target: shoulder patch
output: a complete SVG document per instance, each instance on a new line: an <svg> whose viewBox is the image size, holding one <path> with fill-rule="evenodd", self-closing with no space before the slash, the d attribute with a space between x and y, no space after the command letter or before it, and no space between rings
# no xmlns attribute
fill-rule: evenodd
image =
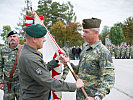
<svg viewBox="0 0 133 100"><path fill-rule="evenodd" d="M42 70L39 68L37 68L36 71L37 74L40 75L42 74Z"/></svg>

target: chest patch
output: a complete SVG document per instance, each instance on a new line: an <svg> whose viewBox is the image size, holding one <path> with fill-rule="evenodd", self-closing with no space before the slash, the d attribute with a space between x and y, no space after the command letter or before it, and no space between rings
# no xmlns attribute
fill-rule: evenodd
<svg viewBox="0 0 133 100"><path fill-rule="evenodd" d="M40 75L42 74L42 70L39 68L37 68L36 71L37 74Z"/></svg>

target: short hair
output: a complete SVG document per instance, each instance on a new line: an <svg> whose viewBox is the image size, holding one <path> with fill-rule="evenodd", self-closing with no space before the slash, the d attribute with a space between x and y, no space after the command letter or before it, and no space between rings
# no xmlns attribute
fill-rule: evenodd
<svg viewBox="0 0 133 100"><path fill-rule="evenodd" d="M26 32L25 35L26 40L28 40L32 37L30 36L29 36Z"/></svg>
<svg viewBox="0 0 133 100"><path fill-rule="evenodd" d="M92 28L93 31L98 31L99 34L100 29L98 28Z"/></svg>

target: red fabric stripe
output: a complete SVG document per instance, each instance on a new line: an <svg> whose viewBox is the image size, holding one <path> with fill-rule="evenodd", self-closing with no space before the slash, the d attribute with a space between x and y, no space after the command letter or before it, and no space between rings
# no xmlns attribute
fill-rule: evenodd
<svg viewBox="0 0 133 100"><path fill-rule="evenodd" d="M61 99L59 98L58 98L56 94L52 91L53 96L53 100L56 99Z"/></svg>
<svg viewBox="0 0 133 100"><path fill-rule="evenodd" d="M57 72L53 69L52 70L52 78L54 78L54 76L62 74Z"/></svg>

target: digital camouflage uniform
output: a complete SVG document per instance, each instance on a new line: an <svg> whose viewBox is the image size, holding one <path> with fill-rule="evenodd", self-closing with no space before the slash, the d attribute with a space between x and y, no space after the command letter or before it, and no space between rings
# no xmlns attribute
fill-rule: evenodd
<svg viewBox="0 0 133 100"><path fill-rule="evenodd" d="M101 97L101 100L105 95L110 93L110 89L113 87L115 80L114 66L113 65L112 58L111 58L109 50L100 42L102 41L98 41L91 46L85 43L83 46L82 53L81 51L80 57L80 61L78 66L74 66L72 63L72 66L74 69L79 78L82 79L85 85L84 87L86 92L87 92L88 96L93 97L97 96L97 95ZM83 94L81 90L79 89L77 92L76 96L77 100L83 100L85 99Z"/></svg>
<svg viewBox="0 0 133 100"><path fill-rule="evenodd" d="M121 49L121 58L124 59L125 59L125 56L126 50L125 46L122 46Z"/></svg>
<svg viewBox="0 0 133 100"><path fill-rule="evenodd" d="M120 47L119 46L115 46L115 58L118 59L120 58Z"/></svg>
<svg viewBox="0 0 133 100"><path fill-rule="evenodd" d="M126 54L125 55L126 59L130 59L130 46L127 46L126 49Z"/></svg>
<svg viewBox="0 0 133 100"><path fill-rule="evenodd" d="M16 58L17 50L19 49L19 45L17 45L17 47L13 49L12 49L8 46L4 46L4 47L0 49L0 83L4 83L4 100L16 100L14 99L16 96L17 100L19 100L19 80L18 73L18 69L16 66L15 72L14 72L11 84L11 90L8 90L8 89L7 85L6 80L10 81L8 80L10 76L10 74L12 69ZM4 75L4 74L7 76L5 80Z"/></svg>
<svg viewBox="0 0 133 100"><path fill-rule="evenodd" d="M133 44L130 48L130 54L132 60L133 58Z"/></svg>
<svg viewBox="0 0 133 100"><path fill-rule="evenodd" d="M111 56L113 55L113 46L110 46L109 49Z"/></svg>

